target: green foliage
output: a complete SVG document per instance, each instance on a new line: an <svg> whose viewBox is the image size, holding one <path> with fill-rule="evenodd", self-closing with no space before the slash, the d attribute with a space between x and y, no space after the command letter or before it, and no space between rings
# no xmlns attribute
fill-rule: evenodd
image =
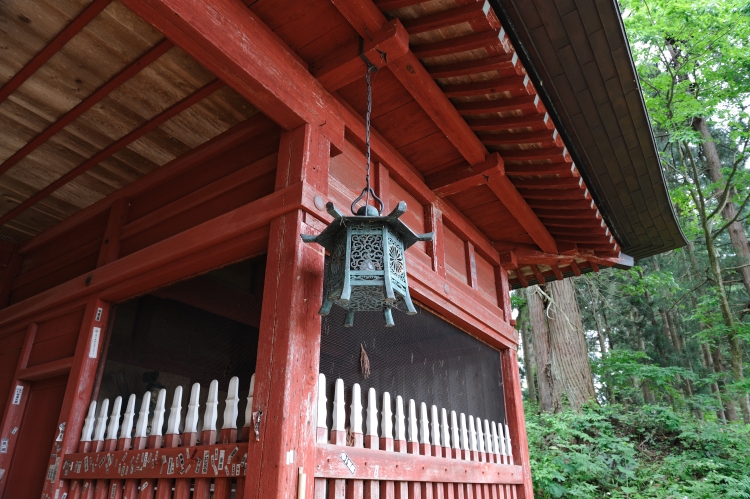
<svg viewBox="0 0 750 499"><path fill-rule="evenodd" d="M750 497L750 427L743 425L725 425L697 420L685 413L674 412L670 407L650 406L590 405L581 413L538 414L534 407L527 408L527 424L535 495L538 499L557 498L666 498L683 499Z"/></svg>

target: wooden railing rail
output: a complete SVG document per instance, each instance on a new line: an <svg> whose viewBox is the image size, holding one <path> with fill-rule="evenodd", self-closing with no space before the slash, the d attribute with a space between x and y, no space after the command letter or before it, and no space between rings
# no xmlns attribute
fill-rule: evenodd
<svg viewBox="0 0 750 499"><path fill-rule="evenodd" d="M253 375L250 387L243 431L239 435L236 426L238 406L238 377L233 377L229 383L222 428L217 436L218 381L211 382L205 407L200 442L197 429L200 389L199 383L193 384L182 433L180 434L182 387L177 387L174 393L165 435L161 436L165 412L166 389L159 390L149 429L150 391L144 394L134 433L133 428L136 398L134 394L129 397L125 412L121 417L122 397L116 397L110 414L108 398L103 401L96 417L97 401L91 402L77 453L65 455L62 461L61 478L71 481L69 488L69 499L134 499L230 499L234 488L236 498L241 498L247 469L248 439L252 422Z"/></svg>
<svg viewBox="0 0 750 499"><path fill-rule="evenodd" d="M396 397L395 416L392 410L390 393L382 393L380 427L378 423L377 395L374 388L369 388L366 421L366 433L363 437L361 390L359 384L353 384L348 427L345 420L344 383L338 378L335 385L331 429L327 427L326 380L320 373L318 383L317 445L315 476L315 499L405 498L438 499L514 499L517 495L517 486L523 483L523 467L514 464L508 426L461 413L448 412L433 405L429 414L425 403L421 403L418 418L415 400L409 400L407 417L404 412L404 402L401 396Z"/></svg>

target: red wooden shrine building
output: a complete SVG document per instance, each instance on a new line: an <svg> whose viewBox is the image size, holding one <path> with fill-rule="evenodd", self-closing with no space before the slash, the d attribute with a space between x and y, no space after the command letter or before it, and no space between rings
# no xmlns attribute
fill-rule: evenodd
<svg viewBox="0 0 750 499"><path fill-rule="evenodd" d="M0 415L0 497L9 498L397 498L531 498L532 488L509 293L512 289L616 266L684 244L673 215L616 3L606 0L9 0L0 3ZM434 242L418 242L407 251L408 286L418 314L394 313L395 327L384 329L382 314L358 313L353 327L344 329L341 310L319 316L327 258L321 246L302 243L301 234L319 234L331 220L325 202L347 208L362 187L365 169L366 65L362 56L380 69L372 76L372 182L388 213L404 200L409 208L401 220L415 232L435 232Z"/></svg>

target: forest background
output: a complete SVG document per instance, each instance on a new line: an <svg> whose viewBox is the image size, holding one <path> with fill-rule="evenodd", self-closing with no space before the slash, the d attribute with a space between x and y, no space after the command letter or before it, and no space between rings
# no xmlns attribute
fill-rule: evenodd
<svg viewBox="0 0 750 499"><path fill-rule="evenodd" d="M519 354L527 405L527 421L536 497L709 498L750 497L750 357L750 246L747 238L750 210L750 2L733 0L620 0L620 7L674 208L689 245L639 262L629 271L611 270L514 292L513 300L523 341Z"/></svg>

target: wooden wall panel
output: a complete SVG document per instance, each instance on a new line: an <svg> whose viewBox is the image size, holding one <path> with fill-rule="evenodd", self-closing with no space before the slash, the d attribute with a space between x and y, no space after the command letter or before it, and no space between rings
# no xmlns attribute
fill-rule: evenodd
<svg viewBox="0 0 750 499"><path fill-rule="evenodd" d="M404 223L416 233L425 233L425 210L423 205L396 182L392 178L389 186L390 194L389 202L391 209L395 208L399 201L405 201L407 205L407 212L400 218ZM425 242L418 242L411 247L408 251L409 254L413 255L428 267L432 266L431 258L427 253L427 246Z"/></svg>
<svg viewBox="0 0 750 499"><path fill-rule="evenodd" d="M72 262L65 258L51 261L49 265L49 271L38 278L13 290L11 294L11 303L17 303L27 298L77 277L95 269L98 259L99 248L101 245L100 241L95 241L94 244L84 246L83 249L89 249L79 256L73 253L69 256L77 258Z"/></svg>
<svg viewBox="0 0 750 499"><path fill-rule="evenodd" d="M137 251L225 213L272 193L274 184L275 172L271 171L248 183L240 185L218 197L184 211L175 216L149 228L142 232L121 241L120 252L120 257L126 256Z"/></svg>
<svg viewBox="0 0 750 499"><path fill-rule="evenodd" d="M464 283L468 282L465 251L465 243L455 232L444 226L443 231L446 269L447 273L455 277L460 281Z"/></svg>
<svg viewBox="0 0 750 499"><path fill-rule="evenodd" d="M207 185L260 159L277 152L279 141L279 130L274 124L268 122L269 130L241 144L215 156L199 165L183 173L177 178L168 181L169 188L165 189L164 183L159 184L131 199L127 223L132 222Z"/></svg>
<svg viewBox="0 0 750 499"><path fill-rule="evenodd" d="M477 278L477 282L479 290L486 295L490 302L494 304L498 304L497 290L494 267L490 262L477 253L475 253L475 257Z"/></svg>
<svg viewBox="0 0 750 499"><path fill-rule="evenodd" d="M70 357L74 354L80 328L83 317L84 310L80 309L56 318L39 323L27 367L31 367L59 359Z"/></svg>
<svg viewBox="0 0 750 499"><path fill-rule="evenodd" d="M5 408L9 400L16 368L19 357L23 346L26 328L11 332L0 339L0 415L4 414Z"/></svg>

